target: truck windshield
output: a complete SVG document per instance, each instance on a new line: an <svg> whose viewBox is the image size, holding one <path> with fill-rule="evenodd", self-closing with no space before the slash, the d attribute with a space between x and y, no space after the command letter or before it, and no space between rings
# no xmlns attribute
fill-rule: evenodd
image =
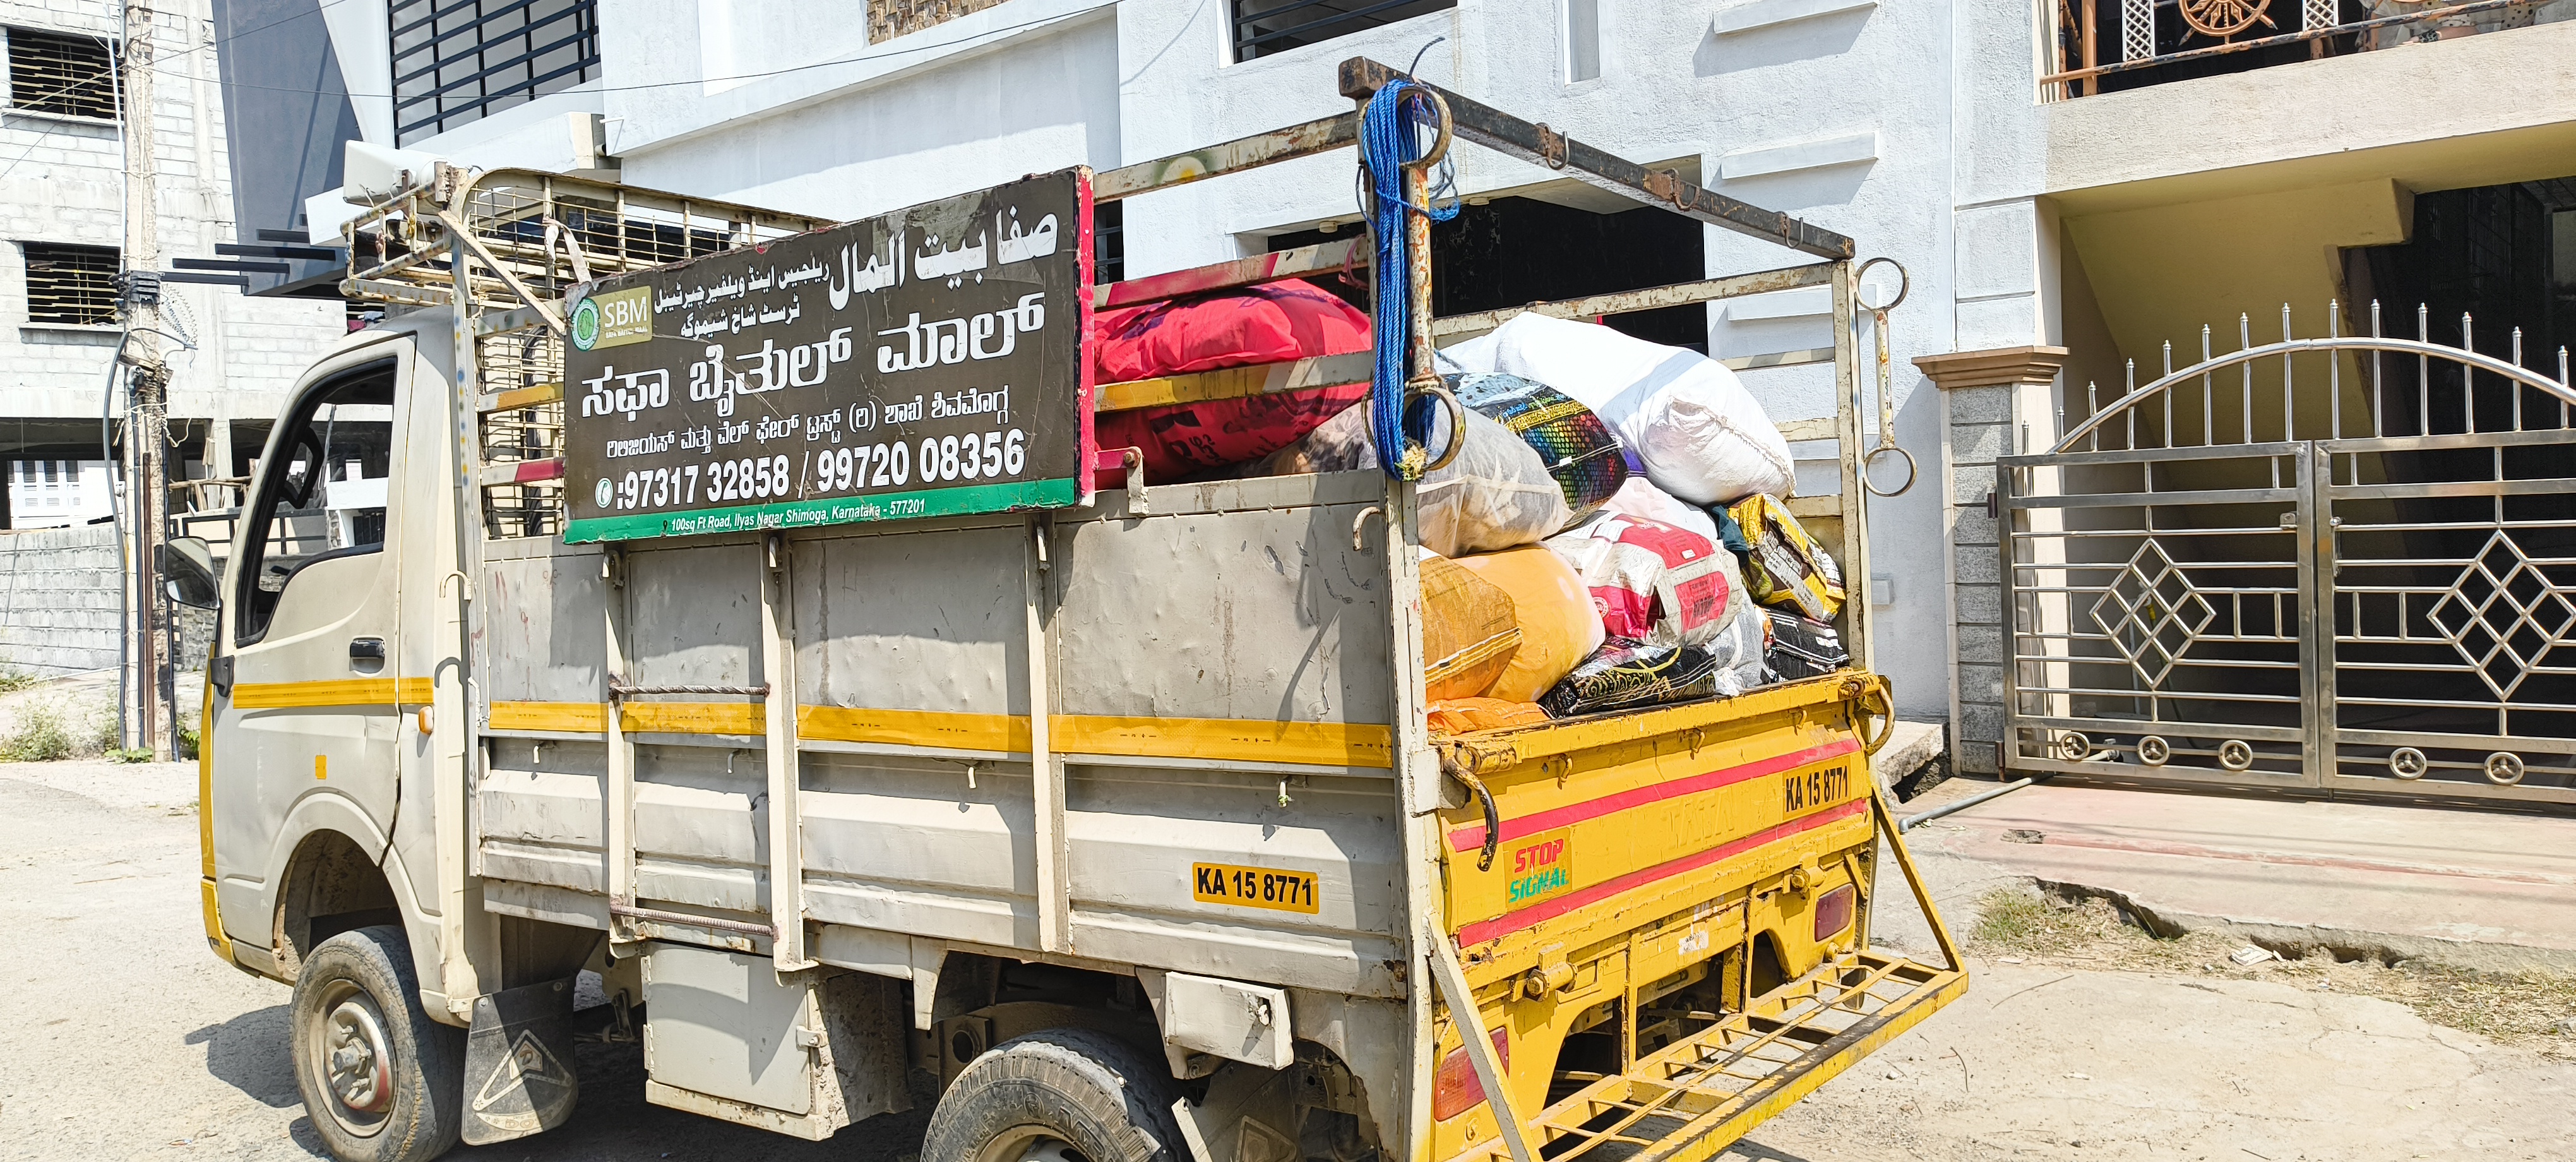
<svg viewBox="0 0 2576 1162"><path fill-rule="evenodd" d="M237 589L236 644L249 645L265 634L280 599L296 572L315 561L379 550L385 537L394 395L393 364L389 361L363 368L310 390L295 408L257 471L259 480L253 501L244 511L254 522L233 572Z"/></svg>

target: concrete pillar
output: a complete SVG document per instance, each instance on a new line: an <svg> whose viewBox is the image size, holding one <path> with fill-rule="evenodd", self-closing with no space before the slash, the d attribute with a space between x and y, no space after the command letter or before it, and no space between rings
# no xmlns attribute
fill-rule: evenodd
<svg viewBox="0 0 2576 1162"><path fill-rule="evenodd" d="M1951 612L1949 649L1952 668L1950 730L1954 770L1993 774L2002 769L2005 673L2010 651L2002 540L1998 521L1989 513L1988 498L1997 488L1996 463L2001 457L2034 450L2021 447L2019 434L2031 406L2048 406L2054 382L2069 352L2063 347L2026 345L1919 357L1912 362L1940 389L1943 442L1942 482L1946 530L1944 553ZM2053 438L2054 428L2032 428L2034 439Z"/></svg>

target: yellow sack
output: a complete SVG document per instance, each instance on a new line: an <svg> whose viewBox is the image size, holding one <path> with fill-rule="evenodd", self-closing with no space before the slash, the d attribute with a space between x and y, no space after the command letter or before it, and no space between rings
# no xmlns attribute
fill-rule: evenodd
<svg viewBox="0 0 2576 1162"><path fill-rule="evenodd" d="M1429 728L1433 734L1455 736L1483 731L1542 725L1550 721L1546 712L1536 704L1507 702L1499 699L1477 697L1435 701L1428 708Z"/></svg>
<svg viewBox="0 0 2576 1162"><path fill-rule="evenodd" d="M1424 551L1419 568L1423 602L1422 624L1427 696L1432 701L1481 697L1503 673L1520 646L1521 638L1510 594L1453 561Z"/></svg>
<svg viewBox="0 0 2576 1162"><path fill-rule="evenodd" d="M1604 626L1579 575L1557 555L1542 546L1532 545L1454 558L1454 563L1510 595L1520 642L1502 674L1482 695L1510 702L1534 702L1604 643Z"/></svg>
<svg viewBox="0 0 2576 1162"><path fill-rule="evenodd" d="M1802 528L1783 503L1768 494L1757 494L1736 502L1727 510L1752 550L1745 567L1748 587L1757 603L1787 606L1816 621L1831 622L1847 597L1838 567L1819 543Z"/></svg>

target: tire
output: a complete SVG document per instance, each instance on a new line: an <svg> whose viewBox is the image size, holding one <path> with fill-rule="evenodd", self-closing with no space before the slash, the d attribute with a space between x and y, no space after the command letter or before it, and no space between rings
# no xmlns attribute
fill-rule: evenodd
<svg viewBox="0 0 2576 1162"><path fill-rule="evenodd" d="M1173 1120L1174 1087L1165 1064L1108 1035L1089 1030L1059 1029L1030 1034L1004 1043L972 1061L941 1098L928 1127L920 1162L1020 1162L1053 1139L1063 1147L1045 1151L1046 1162L1071 1152L1085 1162L1189 1162L1190 1155Z"/></svg>
<svg viewBox="0 0 2576 1162"><path fill-rule="evenodd" d="M320 943L306 959L295 983L290 1013L292 1058L298 1090L312 1126L333 1156L343 1162L429 1162L457 1144L461 1125L465 1031L432 1021L423 1010L407 941L397 926L376 926L340 933Z"/></svg>

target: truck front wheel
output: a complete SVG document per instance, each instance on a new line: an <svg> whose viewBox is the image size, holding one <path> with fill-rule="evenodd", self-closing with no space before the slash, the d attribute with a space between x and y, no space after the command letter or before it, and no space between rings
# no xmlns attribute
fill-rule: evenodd
<svg viewBox="0 0 2576 1162"><path fill-rule="evenodd" d="M1173 1120L1174 1089L1163 1064L1105 1034L1088 1030L1047 1030L1007 1041L969 1063L941 1099L928 1128L921 1162L1187 1162L1190 1156Z"/></svg>
<svg viewBox="0 0 2576 1162"><path fill-rule="evenodd" d="M399 927L375 926L338 934L320 943L304 961L295 983L291 1011L292 1060L299 1092L312 1125L333 1156L343 1162L428 1162L456 1144L461 1126L464 1031L433 1022L422 1009L408 946Z"/></svg>

